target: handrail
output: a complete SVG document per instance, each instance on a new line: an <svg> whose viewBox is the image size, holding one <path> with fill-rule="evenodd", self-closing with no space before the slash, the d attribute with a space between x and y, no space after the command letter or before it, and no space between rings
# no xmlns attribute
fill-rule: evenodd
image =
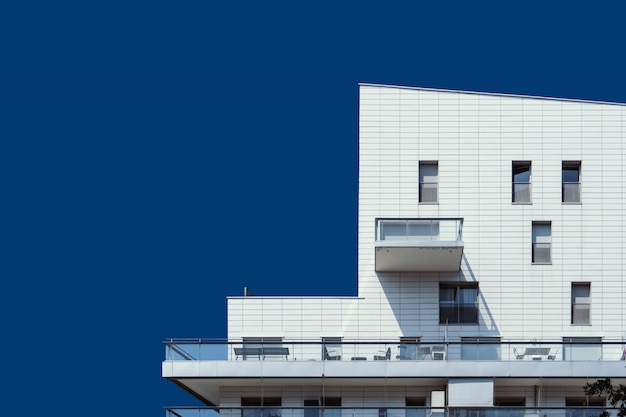
<svg viewBox="0 0 626 417"><path fill-rule="evenodd" d="M488 417L521 417L525 415L542 415L546 417L588 417L597 416L597 411L605 411L615 415L620 409L616 407L603 406L571 407L541 407L511 406L448 406L437 407L415 406L393 407L382 405L374 407L319 406L299 407L265 406L243 407L209 407L205 406L177 407L164 407L167 417L179 417L202 416L230 411L236 415L240 415L244 417L257 415L254 411L260 411L262 416L264 411L269 412L269 415L281 416L283 411L290 416L304 416L307 411L330 411L332 415L346 415L346 411L351 411L354 417L370 416L372 411L376 411L376 416L380 410L395 411L395 415L400 416L404 415L414 417L435 415L443 417L457 417L468 411L475 412L477 416Z"/></svg>
<svg viewBox="0 0 626 417"><path fill-rule="evenodd" d="M509 341L486 337L457 340L413 340L359 341L335 340L331 341L315 340L290 341L277 338L265 341L233 340L223 341L196 339L170 339L164 342L166 349L165 356L167 360L277 360L292 361L315 360L414 360L508 361L512 360L583 361L626 361L626 340L599 340L595 338L564 338L560 340L531 340ZM333 354L327 355L331 350Z"/></svg>
<svg viewBox="0 0 626 417"><path fill-rule="evenodd" d="M485 336L482 342L479 336L470 341L464 340L457 340L452 342L441 339L421 339L417 341L404 341L399 339L393 340L388 339L380 340L355 340L345 339L340 341L324 342L319 339L284 339L279 343L286 344L300 344L304 345L309 344L319 345L320 344L347 345L364 344L362 345L385 344L434 344L438 343L459 344L497 344L501 345L506 344L532 344L536 345L545 344L563 344L567 345L578 344L582 342L565 342L561 339L503 339L494 341L492 336ZM161 342L166 345L171 344L200 344L239 345L245 342L241 339L236 340L224 338L170 338ZM608 340L595 341L591 344L612 345L616 345L620 344L626 346L626 340L618 339L610 339ZM276 344L276 342L266 342L265 344ZM262 342L253 342L256 344L263 344Z"/></svg>

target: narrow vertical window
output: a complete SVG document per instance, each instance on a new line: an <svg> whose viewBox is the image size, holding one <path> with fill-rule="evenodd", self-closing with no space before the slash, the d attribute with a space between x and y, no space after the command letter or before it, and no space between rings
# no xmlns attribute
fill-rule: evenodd
<svg viewBox="0 0 626 417"><path fill-rule="evenodd" d="M551 222L532 222L532 263L539 264L547 264L551 263Z"/></svg>
<svg viewBox="0 0 626 417"><path fill-rule="evenodd" d="M420 161L419 166L419 202L424 203L434 203L438 202L438 162L434 161Z"/></svg>
<svg viewBox="0 0 626 417"><path fill-rule="evenodd" d="M571 324L583 325L587 325L591 324L590 319L590 283L580 283L572 283L571 292Z"/></svg>
<svg viewBox="0 0 626 417"><path fill-rule="evenodd" d="M581 203L581 161L562 161L562 202L567 203Z"/></svg>
<svg viewBox="0 0 626 417"><path fill-rule="evenodd" d="M531 203L531 161L512 161L512 202L517 203Z"/></svg>

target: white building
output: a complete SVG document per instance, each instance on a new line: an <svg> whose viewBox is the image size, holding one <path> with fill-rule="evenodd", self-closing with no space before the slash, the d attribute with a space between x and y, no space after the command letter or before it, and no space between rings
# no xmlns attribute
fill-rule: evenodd
<svg viewBox="0 0 626 417"><path fill-rule="evenodd" d="M228 344L217 345L204 340L168 340L161 374L227 417L320 417L415 417L448 414L456 416L533 416L564 417L594 414L587 407L606 405L603 398L585 398L582 386L603 377L626 383L625 351L626 321L625 315L626 197L626 108L624 104L362 84L360 90L358 272L358 297L228 297ZM208 410L168 409L171 414L204 413Z"/></svg>

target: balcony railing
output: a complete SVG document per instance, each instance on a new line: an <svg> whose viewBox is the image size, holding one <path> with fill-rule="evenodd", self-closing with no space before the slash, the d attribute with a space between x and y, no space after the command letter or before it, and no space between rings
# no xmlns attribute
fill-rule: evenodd
<svg viewBox="0 0 626 417"><path fill-rule="evenodd" d="M376 222L376 238L375 242L376 256L375 268L377 272L415 272L438 271L459 271L463 251L462 230L463 218L417 218L409 219L387 218L378 218Z"/></svg>
<svg viewBox="0 0 626 417"><path fill-rule="evenodd" d="M318 341L278 341L274 340L270 343L246 343L241 341L231 342L203 339L172 339L165 341L165 360L183 361L204 360L235 361L404 361L444 361L449 360L464 361L626 361L626 345L624 341L603 341L599 339L570 338L563 341L521 341L499 342L477 340L456 342L434 341L398 342L331 342L325 343Z"/></svg>
<svg viewBox="0 0 626 417"><path fill-rule="evenodd" d="M598 417L602 411L606 411L612 415L617 415L619 409L610 407L597 407L593 406L585 407L502 407L498 406L486 407L420 407L416 406L404 407L386 407L382 405L378 407L275 407L258 408L254 407L232 407L224 408L190 407L166 408L166 417L233 417L539 417Z"/></svg>
<svg viewBox="0 0 626 417"><path fill-rule="evenodd" d="M377 219L377 230L376 241L408 241L412 242L429 241L458 241L462 240L462 229L463 219L459 218L443 219L445 218L419 218L415 219Z"/></svg>

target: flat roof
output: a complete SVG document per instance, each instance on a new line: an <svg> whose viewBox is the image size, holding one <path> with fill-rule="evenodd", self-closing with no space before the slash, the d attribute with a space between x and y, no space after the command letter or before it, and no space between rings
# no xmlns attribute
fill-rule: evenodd
<svg viewBox="0 0 626 417"><path fill-rule="evenodd" d="M541 100L547 100L573 102L599 104L623 106L626 106L626 103L581 99L563 98L555 97L539 96L515 94L472 91L423 87L405 86L384 84L368 83L359 83L358 86L379 87L414 90L451 93L475 95L495 96L502 97L521 98Z"/></svg>

